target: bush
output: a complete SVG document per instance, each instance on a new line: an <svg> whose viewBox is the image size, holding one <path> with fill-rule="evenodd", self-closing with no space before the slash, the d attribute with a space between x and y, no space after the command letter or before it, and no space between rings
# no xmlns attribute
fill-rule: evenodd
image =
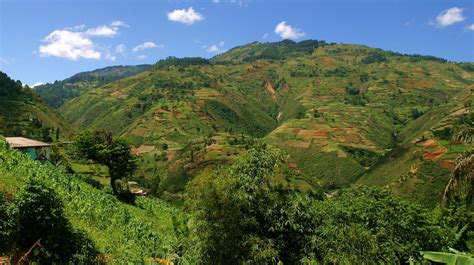
<svg viewBox="0 0 474 265"><path fill-rule="evenodd" d="M19 259L25 253L38 241L40 245L28 255L27 259L42 264L73 262L91 262L95 260L97 253L93 244L85 235L80 232L73 230L67 220L63 215L62 203L58 198L54 190L35 180L29 179L12 201L9 210L9 217L16 225L14 231L9 231L9 237L11 244L3 247L14 251L13 260ZM15 252L13 246L18 249Z"/></svg>

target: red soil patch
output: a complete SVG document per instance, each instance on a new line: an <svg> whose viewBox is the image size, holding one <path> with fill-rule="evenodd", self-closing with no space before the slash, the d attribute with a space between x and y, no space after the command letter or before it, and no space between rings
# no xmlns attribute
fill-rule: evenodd
<svg viewBox="0 0 474 265"><path fill-rule="evenodd" d="M308 95L312 95L313 94L313 90L306 90L306 92L305 90L303 94Z"/></svg>
<svg viewBox="0 0 474 265"><path fill-rule="evenodd" d="M347 142L348 140L349 139L345 136L341 136L337 138L339 142Z"/></svg>
<svg viewBox="0 0 474 265"><path fill-rule="evenodd" d="M264 85L266 89L270 94L272 99L275 100L276 100L277 94L276 96L276 92L273 87L271 83L267 80L265 80L265 84Z"/></svg>
<svg viewBox="0 0 474 265"><path fill-rule="evenodd" d="M439 158L444 155L447 151L446 148L442 147L432 152L427 153L423 154L423 158L426 160L435 160Z"/></svg>
<svg viewBox="0 0 474 265"><path fill-rule="evenodd" d="M294 162L289 162L288 165L292 170L297 170L298 168L297 164Z"/></svg>
<svg viewBox="0 0 474 265"><path fill-rule="evenodd" d="M447 169L451 171L454 169L455 165L454 160L444 160L440 162L440 166Z"/></svg>
<svg viewBox="0 0 474 265"><path fill-rule="evenodd" d="M429 139L424 142L420 144L425 147L429 147L437 145L437 142L433 139Z"/></svg>
<svg viewBox="0 0 474 265"><path fill-rule="evenodd" d="M335 65L334 60L332 58L328 57L321 57L320 60L320 62L327 66L334 67Z"/></svg>

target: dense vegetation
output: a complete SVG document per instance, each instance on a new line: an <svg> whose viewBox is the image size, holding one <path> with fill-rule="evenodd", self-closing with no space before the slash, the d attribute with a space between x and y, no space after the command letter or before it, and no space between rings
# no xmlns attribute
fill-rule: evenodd
<svg viewBox="0 0 474 265"><path fill-rule="evenodd" d="M76 74L61 81L57 81L35 87L35 91L50 107L58 108L64 104L67 101L73 98L77 97L83 93L111 82L120 79L137 74L146 70L152 66L150 65L138 65L134 66L114 66Z"/></svg>
<svg viewBox="0 0 474 265"><path fill-rule="evenodd" d="M114 67L79 74L69 79L41 88L69 123L78 130L69 145L55 146L49 163L40 164L9 148L0 139L0 240L0 255L7 255L15 261L24 256L30 261L63 261L78 263L137 263L152 259L188 264L256 263L367 264L421 262L423 256L436 260L459 256L468 260L473 244L473 136L474 120L472 107L474 76L471 63L453 63L431 56L407 55L356 45L332 44L312 40L297 42L286 40L274 43L253 43L232 49L211 59L168 57L152 66ZM69 136L54 112L45 106L33 91L4 75L0 82L0 135L23 135L50 141ZM23 225L35 218L39 227L25 236ZM68 240L57 238L46 220L68 236ZM149 194L145 197L134 197L131 189ZM30 106L21 116L16 106ZM44 110L41 116L32 111L33 107Z"/></svg>
<svg viewBox="0 0 474 265"><path fill-rule="evenodd" d="M146 187L181 195L186 183L202 170L230 161L245 149L239 139L255 137L263 137L288 153L299 170L327 190L344 187L355 182L389 188L397 194L433 207L442 196L443 188L447 183L454 158L470 146L450 141L451 131L472 112L472 94L470 86L474 80L472 73L465 70L467 64L450 63L438 58L418 55L406 55L355 45L330 44L320 41L283 41L274 43L253 43L232 49L209 60L201 58L166 58L145 72L107 84L70 101L61 108L65 118L78 128L106 129L129 140L139 156L139 167L133 177Z"/></svg>
<svg viewBox="0 0 474 265"><path fill-rule="evenodd" d="M70 135L70 128L59 116L55 111L50 108L39 98L37 94L28 87L23 85L20 81L11 80L5 73L0 72L0 134L6 136L25 136L47 141L57 140L57 138Z"/></svg>
<svg viewBox="0 0 474 265"><path fill-rule="evenodd" d="M281 179L298 179L298 174L287 167L283 152L258 142L244 155L238 158L233 165L197 177L187 186L185 209L177 209L157 199L138 197L135 206L123 204L105 190L97 189L82 181L81 176L69 174L53 166L32 161L19 152L7 148L2 140L0 148L0 190L3 194L0 206L0 213L2 217L0 253L16 259L24 255L28 261L103 263L143 262L148 258L162 259L194 264L214 264L247 262L264 263L282 262L286 263L309 262L338 263L402 263L412 260L421 260L420 250L448 251L448 247L469 251L467 243L473 232L467 228L472 213L458 206L432 212L418 205L402 200L387 192L368 187L358 186L343 190L336 196L328 199L319 188L305 191L281 185ZM36 251L26 254L27 250L33 246ZM39 239L40 245L33 244Z"/></svg>

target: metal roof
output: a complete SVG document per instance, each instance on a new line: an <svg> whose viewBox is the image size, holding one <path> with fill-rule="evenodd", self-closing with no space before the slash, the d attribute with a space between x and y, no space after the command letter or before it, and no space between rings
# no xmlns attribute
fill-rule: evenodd
<svg viewBox="0 0 474 265"><path fill-rule="evenodd" d="M6 141L11 147L15 148L19 148L38 147L47 147L51 145L49 144L44 142L33 140L28 138L20 137L5 137Z"/></svg>

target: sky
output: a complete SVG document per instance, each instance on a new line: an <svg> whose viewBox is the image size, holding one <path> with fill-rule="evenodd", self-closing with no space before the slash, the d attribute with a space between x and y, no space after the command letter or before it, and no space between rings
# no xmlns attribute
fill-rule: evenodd
<svg viewBox="0 0 474 265"><path fill-rule="evenodd" d="M30 86L64 79L76 73L114 65L152 64L167 56L199 56L209 58L234 47L255 41L270 42L291 39L297 41L309 39L324 40L328 42L358 44L404 53L432 55L454 61L474 62L474 1L424 0L216 0L201 1L193 0L0 0L0 70Z"/></svg>

